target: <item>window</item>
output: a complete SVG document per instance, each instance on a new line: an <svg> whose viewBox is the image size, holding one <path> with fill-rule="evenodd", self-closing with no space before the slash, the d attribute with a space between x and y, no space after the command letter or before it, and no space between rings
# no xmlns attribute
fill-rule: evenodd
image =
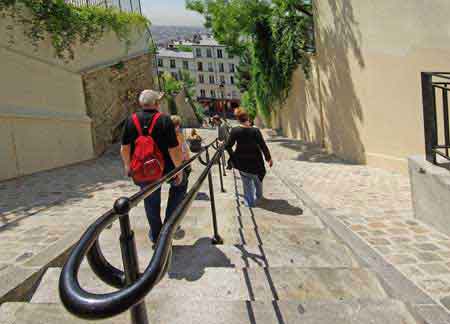
<svg viewBox="0 0 450 324"><path fill-rule="evenodd" d="M223 63L219 63L219 72L222 72L223 74L224 70L224 64Z"/></svg>
<svg viewBox="0 0 450 324"><path fill-rule="evenodd" d="M233 84L234 84L234 76L230 76L230 83Z"/></svg>
<svg viewBox="0 0 450 324"><path fill-rule="evenodd" d="M208 58L211 58L212 56L212 51L209 47L206 51L206 54Z"/></svg>
<svg viewBox="0 0 450 324"><path fill-rule="evenodd" d="M176 61L173 59L171 59L170 62L170 68L176 68Z"/></svg>
<svg viewBox="0 0 450 324"><path fill-rule="evenodd" d="M198 64L198 71L203 71L203 63L201 62L196 63Z"/></svg>
<svg viewBox="0 0 450 324"><path fill-rule="evenodd" d="M224 99L225 97L225 95L223 91L221 93L221 98Z"/></svg>
<svg viewBox="0 0 450 324"><path fill-rule="evenodd" d="M200 92L200 96L202 97L206 97L206 91L203 89L201 89Z"/></svg>
<svg viewBox="0 0 450 324"><path fill-rule="evenodd" d="M172 77L177 80L179 79L178 76L179 75L175 72L171 72Z"/></svg>
<svg viewBox="0 0 450 324"><path fill-rule="evenodd" d="M215 80L214 75L210 75L209 78L210 85L211 84L215 84Z"/></svg>
<svg viewBox="0 0 450 324"><path fill-rule="evenodd" d="M211 63L210 61L208 64L208 71L210 72L214 72L213 65L212 61Z"/></svg>
<svg viewBox="0 0 450 324"><path fill-rule="evenodd" d="M230 53L228 53L228 57L229 59L233 59L234 57L234 55Z"/></svg>
<svg viewBox="0 0 450 324"><path fill-rule="evenodd" d="M183 69L188 70L189 68L189 62L187 61L183 61Z"/></svg>
<svg viewBox="0 0 450 324"><path fill-rule="evenodd" d="M201 48L196 48L196 57L202 57L202 53Z"/></svg>
<svg viewBox="0 0 450 324"><path fill-rule="evenodd" d="M236 91L232 91L232 97L237 97L237 92Z"/></svg>
<svg viewBox="0 0 450 324"><path fill-rule="evenodd" d="M217 57L219 58L223 58L223 53L222 49L218 49L217 52Z"/></svg>
<svg viewBox="0 0 450 324"><path fill-rule="evenodd" d="M204 82L204 75L203 74L199 74L199 83L203 84Z"/></svg>
<svg viewBox="0 0 450 324"><path fill-rule="evenodd" d="M158 67L163 67L164 66L163 59L158 59Z"/></svg>
<svg viewBox="0 0 450 324"><path fill-rule="evenodd" d="M210 93L211 91L211 97L213 98L217 97L216 96L215 90L211 90Z"/></svg>
<svg viewBox="0 0 450 324"><path fill-rule="evenodd" d="M226 84L225 77L224 75L220 75L220 83L222 84Z"/></svg>
<svg viewBox="0 0 450 324"><path fill-rule="evenodd" d="M235 64L229 64L229 72L231 73L235 73Z"/></svg>

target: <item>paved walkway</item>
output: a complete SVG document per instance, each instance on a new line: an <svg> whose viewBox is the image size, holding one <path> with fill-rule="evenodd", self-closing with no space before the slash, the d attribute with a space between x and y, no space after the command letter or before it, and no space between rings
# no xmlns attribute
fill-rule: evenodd
<svg viewBox="0 0 450 324"><path fill-rule="evenodd" d="M275 172L303 191L323 209L333 215L377 251L389 262L437 301L442 303L450 310L450 238L414 218L409 177L377 168L348 164L325 152L316 146L308 145L299 141L274 136L269 139L271 150L276 157Z"/></svg>

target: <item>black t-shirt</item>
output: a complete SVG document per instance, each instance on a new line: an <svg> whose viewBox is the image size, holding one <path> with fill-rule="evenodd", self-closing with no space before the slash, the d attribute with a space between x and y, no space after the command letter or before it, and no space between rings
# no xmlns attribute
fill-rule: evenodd
<svg viewBox="0 0 450 324"><path fill-rule="evenodd" d="M170 117L162 113L155 125L151 135L162 153L165 161L165 168L164 173L166 174L175 168L169 153L169 148L174 148L178 146L178 141L176 135L175 128ZM122 145L131 145L131 156L133 155L135 147L135 142L139 135L133 121L132 116L130 116L124 126L122 138ZM147 135L154 116L155 116L156 110L141 110L136 113L140 123L144 135Z"/></svg>

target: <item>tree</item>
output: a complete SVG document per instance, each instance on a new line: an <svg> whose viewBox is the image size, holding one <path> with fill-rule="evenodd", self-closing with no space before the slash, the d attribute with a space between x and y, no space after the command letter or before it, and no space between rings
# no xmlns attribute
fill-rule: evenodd
<svg viewBox="0 0 450 324"><path fill-rule="evenodd" d="M166 95L166 99L168 104L169 110L171 114L177 114L177 109L175 99L176 97L180 92L183 88L183 87L182 83L174 78L170 73L166 72L165 72L162 77L162 83L163 91L164 91Z"/></svg>
<svg viewBox="0 0 450 324"><path fill-rule="evenodd" d="M186 0L187 8L198 12L206 18L206 27L211 28L216 39L227 46L228 50L233 53L241 56L244 65L238 75L238 82L241 89L249 93L245 101L249 103L256 103L257 112L268 121L272 110L284 102L290 92L292 76L298 65L302 66L306 74L309 75L310 64L308 51L312 43L312 9L310 0Z"/></svg>

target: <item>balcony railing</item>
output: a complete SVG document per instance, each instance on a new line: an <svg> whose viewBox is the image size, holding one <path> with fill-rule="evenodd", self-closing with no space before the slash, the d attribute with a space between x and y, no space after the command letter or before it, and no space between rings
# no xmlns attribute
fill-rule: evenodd
<svg viewBox="0 0 450 324"><path fill-rule="evenodd" d="M78 7L87 6L94 6L108 8L115 8L123 12L132 12L142 14L142 9L140 0L65 0L66 3L71 4Z"/></svg>
<svg viewBox="0 0 450 324"><path fill-rule="evenodd" d="M422 72L422 79L423 112L424 122L426 159L430 162L436 164L441 160L446 160L450 161L450 157L449 153L450 149L449 105L450 77L450 72Z"/></svg>

